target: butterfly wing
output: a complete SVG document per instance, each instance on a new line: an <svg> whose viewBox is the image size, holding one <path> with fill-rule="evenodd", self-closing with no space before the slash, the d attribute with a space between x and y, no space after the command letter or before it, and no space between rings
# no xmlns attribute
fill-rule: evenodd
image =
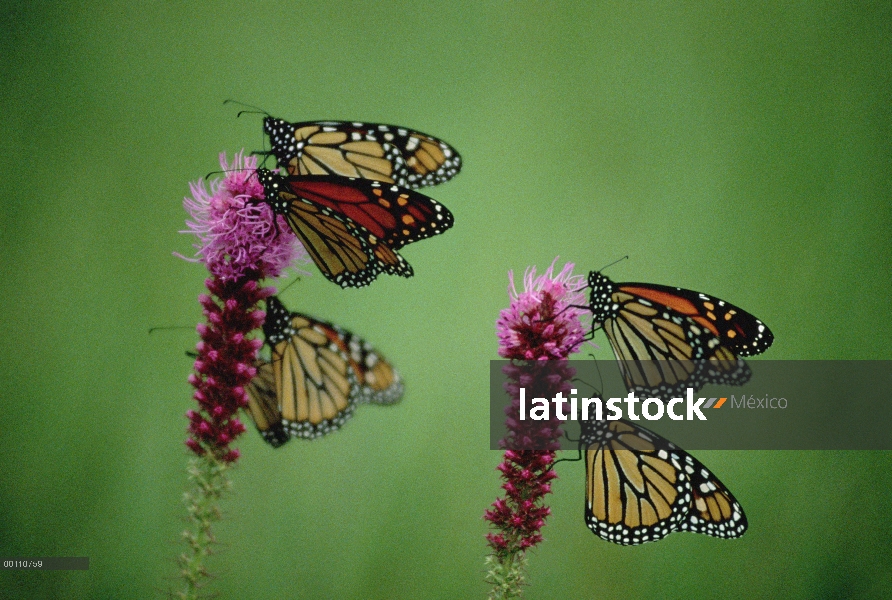
<svg viewBox="0 0 892 600"><path fill-rule="evenodd" d="M264 130L270 138L271 151L280 166L292 175L335 175L373 180L414 188L439 184L453 178L461 168L461 157L453 148L441 140L420 132L391 125L333 121L291 123L268 116L264 121Z"/></svg>
<svg viewBox="0 0 892 600"><path fill-rule="evenodd" d="M359 385L349 359L339 343L331 340L339 335L329 324L298 313L289 313L277 298L271 296L267 301L267 317L263 330L272 355L271 364L281 422L288 435L307 439L317 438L340 428L352 415L358 396Z"/></svg>
<svg viewBox="0 0 892 600"><path fill-rule="evenodd" d="M689 514L681 526L681 530L705 534L722 538L736 538L742 536L748 528L748 522L741 506L724 484L695 458L685 453L685 469L689 473L693 498Z"/></svg>
<svg viewBox="0 0 892 600"><path fill-rule="evenodd" d="M414 275L411 266L394 249L383 243L381 239L347 216L330 207L302 197L293 191L287 179L265 169L257 169L258 178L264 187L266 199L275 213L284 215L291 229L300 240L319 269L327 279L344 287L361 287L369 284L380 272L407 277ZM341 185L340 189L350 186Z"/></svg>
<svg viewBox="0 0 892 600"><path fill-rule="evenodd" d="M618 286L621 291L666 307L691 319L720 340L722 345L739 356L749 356L762 353L772 345L774 336L761 320L740 308L725 301L703 293L685 289L654 284L625 283Z"/></svg>
<svg viewBox="0 0 892 600"><path fill-rule="evenodd" d="M275 448L281 446L289 440L290 436L286 430L281 417L272 364L267 361L260 359L256 362L257 374L247 386L247 390L249 399L248 412L256 427L266 441Z"/></svg>
<svg viewBox="0 0 892 600"><path fill-rule="evenodd" d="M367 342L360 337L338 326L299 312L289 312L277 297L271 295L267 300L267 315L263 328L267 344L272 348L272 361L257 360L258 372L248 387L249 413L266 441L275 447L282 445L291 437L310 439L320 437L339 428L350 418L357 403L393 404L401 398L404 389L401 377L394 367Z"/></svg>
<svg viewBox="0 0 892 600"><path fill-rule="evenodd" d="M652 395L673 396L681 394L688 386L696 390L708 383L742 385L751 378L750 368L736 356L743 346L752 353L764 351L774 338L763 323L748 313L721 300L692 291L640 283L615 284L600 273L593 272L589 274L590 305L593 315L593 327L602 326L615 353L628 388L635 391ZM745 336L749 341L743 344L739 341Z"/></svg>
<svg viewBox="0 0 892 600"><path fill-rule="evenodd" d="M420 193L394 185L360 179L326 176L302 176L285 179L294 195L330 209L349 218L372 234L378 242L396 250L410 243L440 234L453 226L454 218L451 212L440 203Z"/></svg>
<svg viewBox="0 0 892 600"><path fill-rule="evenodd" d="M586 448L586 524L602 539L624 545L635 545L661 539L674 531L689 531L724 538L740 537L747 528L746 518L740 505L723 484L696 459L664 438L644 428L624 420L585 423L581 441Z"/></svg>
<svg viewBox="0 0 892 600"><path fill-rule="evenodd" d="M400 375L392 365L366 341L360 337L336 326L333 326L340 335L340 339L344 342L344 350L350 359L351 366L354 370L360 387L357 402L387 405L396 403L401 399L404 391L404 386Z"/></svg>
<svg viewBox="0 0 892 600"><path fill-rule="evenodd" d="M585 520L590 529L602 539L624 545L634 545L661 539L678 528L686 516L692 497L689 477L682 468L682 451L666 440L644 429L622 421L600 421L594 430L584 431L582 441L586 448L586 499Z"/></svg>

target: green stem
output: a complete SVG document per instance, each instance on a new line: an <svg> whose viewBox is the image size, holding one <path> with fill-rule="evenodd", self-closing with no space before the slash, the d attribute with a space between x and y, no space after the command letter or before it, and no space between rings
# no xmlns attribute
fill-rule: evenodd
<svg viewBox="0 0 892 600"><path fill-rule="evenodd" d="M211 529L212 524L221 519L222 514L218 504L220 499L231 487L227 472L229 468L228 463L215 459L209 451L202 456L193 458L189 461L188 472L191 489L184 494L184 499L189 515L189 527L182 535L188 547L178 560L181 575L185 583L185 589L174 596L186 600L197 600L199 592L204 586L209 573L205 565L205 559L213 553L212 546L216 541Z"/></svg>
<svg viewBox="0 0 892 600"><path fill-rule="evenodd" d="M487 573L486 581L493 585L488 598L490 600L509 600L523 597L523 588L526 584L526 560L524 551L519 550L513 553L506 553L501 555L493 554L487 557L486 561Z"/></svg>

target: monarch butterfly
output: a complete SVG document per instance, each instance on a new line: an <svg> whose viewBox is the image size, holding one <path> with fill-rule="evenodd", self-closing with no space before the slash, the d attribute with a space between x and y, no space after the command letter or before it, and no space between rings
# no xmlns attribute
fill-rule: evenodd
<svg viewBox="0 0 892 600"><path fill-rule="evenodd" d="M359 287L370 284L380 272L407 277L414 275L411 265L395 251L407 244L439 234L452 227L454 219L450 211L440 203L417 192L375 181L334 176L282 176L260 167L256 173L265 191L265 200L276 214L283 215L325 277L343 287Z"/></svg>
<svg viewBox="0 0 892 600"><path fill-rule="evenodd" d="M774 336L761 320L731 304L706 294L680 288L644 283L615 283L599 272L593 270L588 277L590 292L589 308L593 314L592 333L599 327L603 328L618 360L627 386L630 390L665 396L679 394L689 387L698 389L707 383L741 385L750 379L751 371L739 357L763 353L772 344Z"/></svg>
<svg viewBox="0 0 892 600"><path fill-rule="evenodd" d="M264 131L270 137L271 154L275 156L280 166L292 175L335 175L368 179L414 188L434 185L447 181L456 175L461 168L461 157L453 148L441 140L420 132L397 126L354 122L324 121L293 123L267 116L264 120Z"/></svg>
<svg viewBox="0 0 892 600"><path fill-rule="evenodd" d="M674 531L688 531L723 538L736 538L742 536L748 525L743 509L728 489L699 461L661 436L625 420L584 422L580 445L585 448L586 480L585 520L589 528L602 539L622 545L635 545L661 539Z"/></svg>
<svg viewBox="0 0 892 600"><path fill-rule="evenodd" d="M248 387L249 402L248 411L265 440L274 447L280 446L293 437L309 439L320 437L338 429L352 416L355 405L363 403L392 404L400 400L404 387L399 373L363 339L335 325L298 312L289 312L276 296L267 297L267 316L263 328L265 339L271 350L271 361L258 360L257 373Z"/></svg>

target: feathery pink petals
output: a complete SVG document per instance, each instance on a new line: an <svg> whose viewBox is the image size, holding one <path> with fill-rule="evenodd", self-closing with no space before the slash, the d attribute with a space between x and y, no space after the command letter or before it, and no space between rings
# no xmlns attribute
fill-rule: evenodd
<svg viewBox="0 0 892 600"><path fill-rule="evenodd" d="M212 181L208 189L203 179L189 185L193 197L184 199L184 206L193 219L187 222L188 229L183 233L194 233L198 238L195 260L205 263L212 275L226 281L232 281L247 276L257 279L277 277L290 265L309 262L306 251L291 231L283 217L274 215L270 206L263 202L264 191L255 174L257 158L237 153L230 165L223 153L220 157L221 168L226 172L225 178Z"/></svg>
<svg viewBox="0 0 892 600"><path fill-rule="evenodd" d="M511 300L509 308L502 310L496 324L499 341L499 354L504 358L526 360L560 360L578 351L584 340L585 329L580 319L588 312L579 307L585 304L584 291L586 285L584 275L572 275L573 264L568 262L558 274L554 274L557 257L543 275L537 277L535 267L527 268L524 277L524 291L517 292L512 272L509 272L510 285L508 290Z"/></svg>

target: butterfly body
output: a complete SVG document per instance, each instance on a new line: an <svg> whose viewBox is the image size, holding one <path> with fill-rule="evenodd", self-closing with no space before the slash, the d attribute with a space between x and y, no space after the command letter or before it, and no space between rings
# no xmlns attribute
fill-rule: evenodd
<svg viewBox="0 0 892 600"><path fill-rule="evenodd" d="M293 123L267 116L264 120L264 131L269 136L271 147L270 153L275 156L280 166L292 175L335 175L368 179L414 188L434 185L447 181L456 175L461 168L461 157L453 148L441 140L420 132L397 126L356 122L324 121Z"/></svg>
<svg viewBox="0 0 892 600"><path fill-rule="evenodd" d="M644 283L615 283L599 272L592 271L588 278L593 329L603 328L618 359L629 390L664 396L680 394L688 387L698 389L708 383L741 385L750 379L751 371L739 357L762 353L773 343L773 334L759 319L731 304L706 294L680 288Z"/></svg>
<svg viewBox="0 0 892 600"><path fill-rule="evenodd" d="M343 287L359 287L367 285L381 273L410 277L414 274L410 264L396 252L405 245L442 233L454 225L454 217L446 207L432 199L417 192L377 181L326 175L293 176L287 177L260 167L257 171L258 179L264 188L265 200L277 215L283 215L325 277Z"/></svg>
<svg viewBox="0 0 892 600"><path fill-rule="evenodd" d="M580 443L585 452L586 472L586 493L585 520L590 529L602 539L622 545L636 545L661 539L675 531L688 531L723 538L739 538L747 529L747 520L739 503L722 483L694 457L655 433L627 420L584 422Z"/></svg>
<svg viewBox="0 0 892 600"><path fill-rule="evenodd" d="M257 361L258 373L248 387L250 414L265 440L276 448L292 437L308 439L318 438L338 429L352 417L356 405L361 403L392 404L402 398L403 384L398 372L363 339L335 325L298 312L289 312L275 296L267 298L267 317L263 328L265 339L271 350L271 359Z"/></svg>

